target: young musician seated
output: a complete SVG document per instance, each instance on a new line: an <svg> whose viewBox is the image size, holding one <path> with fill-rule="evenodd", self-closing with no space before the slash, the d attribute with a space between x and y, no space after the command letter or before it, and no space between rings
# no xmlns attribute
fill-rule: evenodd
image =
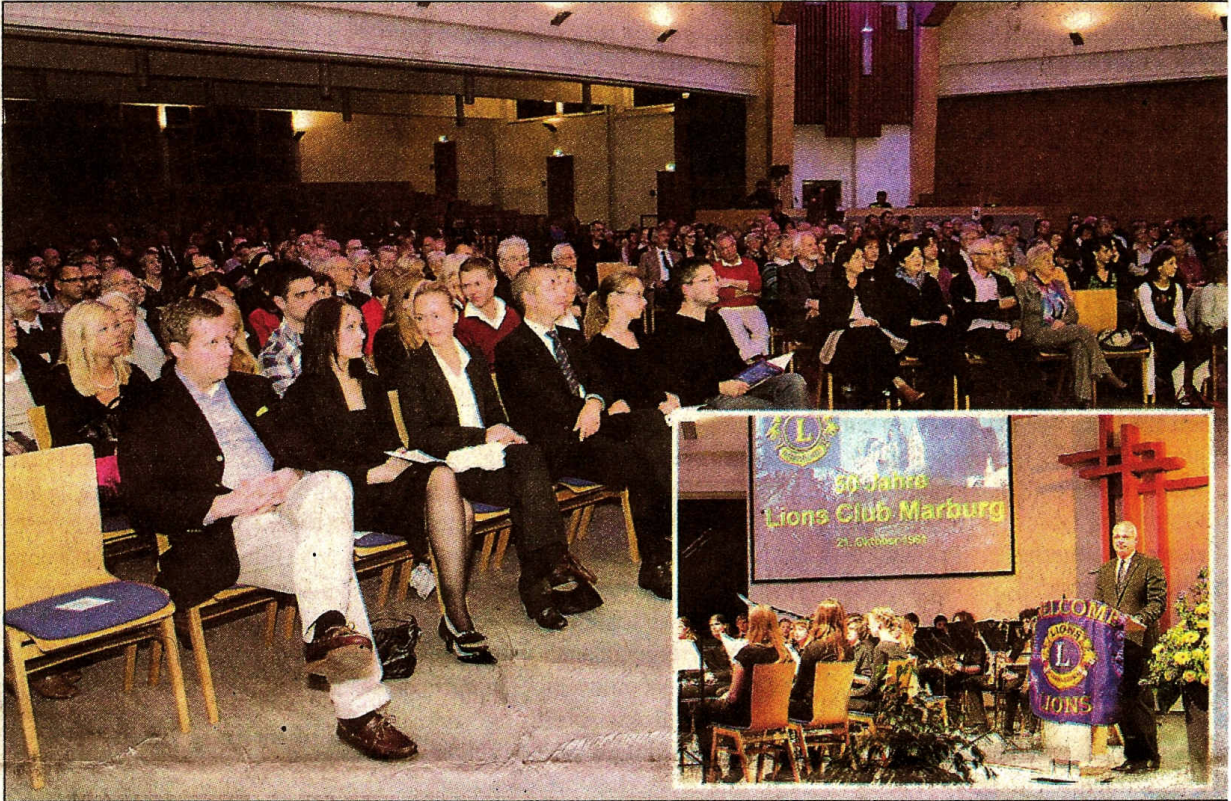
<svg viewBox="0 0 1231 801"><path fill-rule="evenodd" d="M816 609L809 627L806 641L800 653L800 661L791 695L790 714L791 719L807 721L812 720L816 665L821 662L844 662L854 660L854 649L846 639L846 613L841 604L832 598L821 602Z"/></svg>
<svg viewBox="0 0 1231 801"><path fill-rule="evenodd" d="M338 295L315 302L307 314L302 339L302 373L287 390L277 416L280 425L314 434L301 440L306 449L296 454L299 463L312 470L336 470L348 476L353 487L355 528L361 531L374 530L404 538L419 556L426 553L423 531L425 512L427 533L436 564L444 610L438 631L448 650L462 662L487 665L496 661L471 619L466 602L469 537L468 514L453 471L445 465L418 465L386 453L401 446L385 389L363 364L364 320L359 309Z"/></svg>
<svg viewBox="0 0 1231 801"><path fill-rule="evenodd" d="M416 743L393 726L382 710L391 701L372 642L369 622L353 565L352 490L346 475L331 471L310 473L282 459L282 454L297 451L293 439L312 434L310 430L273 427L269 411L278 399L267 378L230 372L232 326L221 307L209 299L189 298L170 305L161 317L163 337L174 360L166 365L145 402L125 411L118 447L119 470L129 510L137 522L167 535L172 547L159 557L158 585L166 589L179 610L189 609L236 582L294 594L301 614L306 669L328 678L339 738L372 759L403 759L417 753Z"/></svg>
<svg viewBox="0 0 1231 801"><path fill-rule="evenodd" d="M880 639L873 651L870 682L853 690L851 694L850 709L860 711L877 711L883 692L889 661L908 659L909 655L902 643L902 629L901 620L891 609L878 608L867 614L868 627L871 636Z"/></svg>
<svg viewBox="0 0 1231 801"><path fill-rule="evenodd" d="M563 520L541 452L508 425L484 358L478 351L465 349L453 334L458 317L447 287L442 282L420 284L412 299L415 324L426 343L410 353L406 365L394 376L410 446L442 459L457 449L494 442L504 444L504 468L490 471L473 467L456 475L462 492L469 499L510 508L520 569L519 590L527 615L542 627L556 631L568 625L565 615L587 611L602 603L587 579L594 576L569 557ZM573 591L555 590L572 585Z"/></svg>
<svg viewBox="0 0 1231 801"><path fill-rule="evenodd" d="M664 316L655 333L654 351L667 385L665 389L678 397L681 404L688 406L704 404L710 408L724 410L749 409L801 409L810 407L805 379L796 373L785 373L771 377L753 387L737 378L746 366L727 324L711 310L718 301L718 280L712 266L702 259L690 259L677 266L674 275L684 299L677 314Z"/></svg>

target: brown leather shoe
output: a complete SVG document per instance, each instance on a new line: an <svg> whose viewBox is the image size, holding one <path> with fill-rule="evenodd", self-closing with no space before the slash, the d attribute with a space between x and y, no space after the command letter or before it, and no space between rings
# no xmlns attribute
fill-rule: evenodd
<svg viewBox="0 0 1231 801"><path fill-rule="evenodd" d="M411 758L417 754L417 744L394 726L395 719L376 710L361 717L352 719L338 719L336 731L338 738L369 758L381 760L394 760Z"/></svg>
<svg viewBox="0 0 1231 801"><path fill-rule="evenodd" d="M310 673L325 676L332 684L360 678L371 672L373 667L374 649L371 639L349 626L333 625L322 632L310 643L305 644L305 669Z"/></svg>

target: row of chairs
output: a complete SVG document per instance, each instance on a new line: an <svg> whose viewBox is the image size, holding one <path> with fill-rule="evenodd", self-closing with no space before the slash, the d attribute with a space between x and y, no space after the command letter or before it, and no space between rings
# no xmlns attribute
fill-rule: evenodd
<svg viewBox="0 0 1231 801"><path fill-rule="evenodd" d="M164 660L170 673L181 731L189 732L190 725L176 635L176 620L187 631L210 725L218 725L220 717L204 633L205 623L255 612L265 613L264 642L271 646L280 630L286 639L292 638L296 611L293 597L256 587L235 586L190 609L177 611L164 591L143 583L119 581L103 563L142 538L122 517L113 519L108 530L100 513L93 451L89 444L52 448L43 407L30 413L40 451L6 458L6 643L30 765L30 781L36 790L46 784L28 683L29 676L89 655L124 648L124 691L131 692L135 679L138 643L152 640L148 684L157 686ZM396 599L405 600L415 556L403 540L371 531L356 539L355 568L360 578L379 574L379 588L371 608L385 606L396 583ZM557 498L563 512L569 515L569 543L585 536L597 503L616 499L623 506L631 560L639 561L627 492L580 479L566 479L557 486ZM501 566L512 528L509 509L476 504L476 534L482 537L478 558L480 570ZM407 441L396 390L389 397L401 438ZM169 547L165 537L156 536L159 553ZM51 531L56 534L56 549L46 548Z"/></svg>
<svg viewBox="0 0 1231 801"><path fill-rule="evenodd" d="M850 746L853 723L875 731L877 718L873 713L849 710L850 690L854 676L854 661L817 663L814 687L812 717L808 722L789 718L789 703L796 667L793 662L757 665L753 669L750 724L746 726L715 724L712 729L710 765L715 769L722 754L738 758L746 782L762 781L765 757L777 758L785 756L795 782L801 781L799 758L807 765L814 751L820 751L824 759L834 748L839 757ZM909 660L891 660L887 667L885 684L896 685L913 698L919 694L918 680ZM923 698L928 714L937 714L947 723L946 699L942 697ZM750 759L757 756L756 772L752 771Z"/></svg>

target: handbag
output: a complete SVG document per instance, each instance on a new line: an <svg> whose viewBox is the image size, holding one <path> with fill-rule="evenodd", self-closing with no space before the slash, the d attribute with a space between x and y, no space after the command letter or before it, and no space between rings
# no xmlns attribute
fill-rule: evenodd
<svg viewBox="0 0 1231 801"><path fill-rule="evenodd" d="M394 616L382 616L371 621L374 643L380 659L385 679L401 679L413 676L417 663L415 649L421 635L421 630L414 616L410 615L405 618Z"/></svg>

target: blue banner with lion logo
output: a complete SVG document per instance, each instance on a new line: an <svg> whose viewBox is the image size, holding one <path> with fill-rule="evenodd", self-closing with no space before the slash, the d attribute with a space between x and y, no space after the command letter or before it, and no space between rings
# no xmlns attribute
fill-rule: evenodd
<svg viewBox="0 0 1231 801"><path fill-rule="evenodd" d="M1118 720L1117 700L1119 684L1123 673L1123 615L1114 608L1099 602L1080 599L1065 599L1043 603L1040 607L1030 663L1031 675L1030 699L1033 712L1042 719L1058 722L1092 725L1110 725Z"/></svg>

